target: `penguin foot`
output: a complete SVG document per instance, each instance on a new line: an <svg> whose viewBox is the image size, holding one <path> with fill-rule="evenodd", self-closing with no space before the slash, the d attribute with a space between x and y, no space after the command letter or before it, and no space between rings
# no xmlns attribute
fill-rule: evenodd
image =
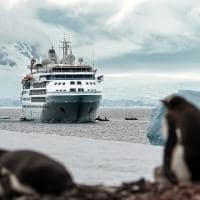
<svg viewBox="0 0 200 200"><path fill-rule="evenodd" d="M170 181L165 175L163 168L163 166L159 166L155 168L154 171L154 177L155 181L159 186L160 189L165 188L171 187L173 185Z"/></svg>

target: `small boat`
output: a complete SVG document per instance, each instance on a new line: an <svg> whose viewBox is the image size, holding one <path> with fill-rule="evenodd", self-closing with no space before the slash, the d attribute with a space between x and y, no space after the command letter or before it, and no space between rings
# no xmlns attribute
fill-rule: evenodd
<svg viewBox="0 0 200 200"><path fill-rule="evenodd" d="M4 120L11 119L10 117L0 117L0 120Z"/></svg>
<svg viewBox="0 0 200 200"><path fill-rule="evenodd" d="M125 120L139 120L137 118L133 117L126 117Z"/></svg>
<svg viewBox="0 0 200 200"><path fill-rule="evenodd" d="M102 118L99 116L94 120L99 121L111 121L107 118L108 117Z"/></svg>

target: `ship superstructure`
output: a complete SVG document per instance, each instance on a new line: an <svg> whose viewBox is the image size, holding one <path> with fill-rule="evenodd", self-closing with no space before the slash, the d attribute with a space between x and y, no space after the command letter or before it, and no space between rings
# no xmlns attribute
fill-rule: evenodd
<svg viewBox="0 0 200 200"><path fill-rule="evenodd" d="M102 96L101 87L101 83L103 79L103 76L96 76L97 70L94 66L83 63L83 59L79 58L77 63L72 51L71 43L65 39L62 42L63 57L60 61L53 47L48 51L48 58L43 59L41 63L37 63L35 59L31 59L31 64L27 67L31 70L30 74L26 75L22 81L23 88L21 97L22 105L22 117L26 120L35 120L43 122L88 122L95 121L97 109L98 109Z"/></svg>

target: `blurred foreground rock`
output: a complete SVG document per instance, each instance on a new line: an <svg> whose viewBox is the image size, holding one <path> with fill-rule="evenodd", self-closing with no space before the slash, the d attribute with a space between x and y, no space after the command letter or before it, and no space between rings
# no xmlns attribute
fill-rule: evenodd
<svg viewBox="0 0 200 200"><path fill-rule="evenodd" d="M23 195L20 196L16 199L23 200L40 200L38 199L45 200L200 200L200 184L191 184L193 183L182 184L174 186L170 186L166 188L160 187L157 183L152 183L143 179L135 182L125 183L121 184L123 185L117 187L95 186L77 185L73 190L65 192L60 196L53 196ZM17 198L12 198L15 199Z"/></svg>

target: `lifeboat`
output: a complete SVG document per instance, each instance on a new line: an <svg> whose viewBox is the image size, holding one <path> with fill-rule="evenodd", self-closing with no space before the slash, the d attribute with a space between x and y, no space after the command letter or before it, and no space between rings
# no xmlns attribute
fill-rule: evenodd
<svg viewBox="0 0 200 200"><path fill-rule="evenodd" d="M26 75L22 80L22 84L24 84L25 82L29 82L34 78L30 75Z"/></svg>

